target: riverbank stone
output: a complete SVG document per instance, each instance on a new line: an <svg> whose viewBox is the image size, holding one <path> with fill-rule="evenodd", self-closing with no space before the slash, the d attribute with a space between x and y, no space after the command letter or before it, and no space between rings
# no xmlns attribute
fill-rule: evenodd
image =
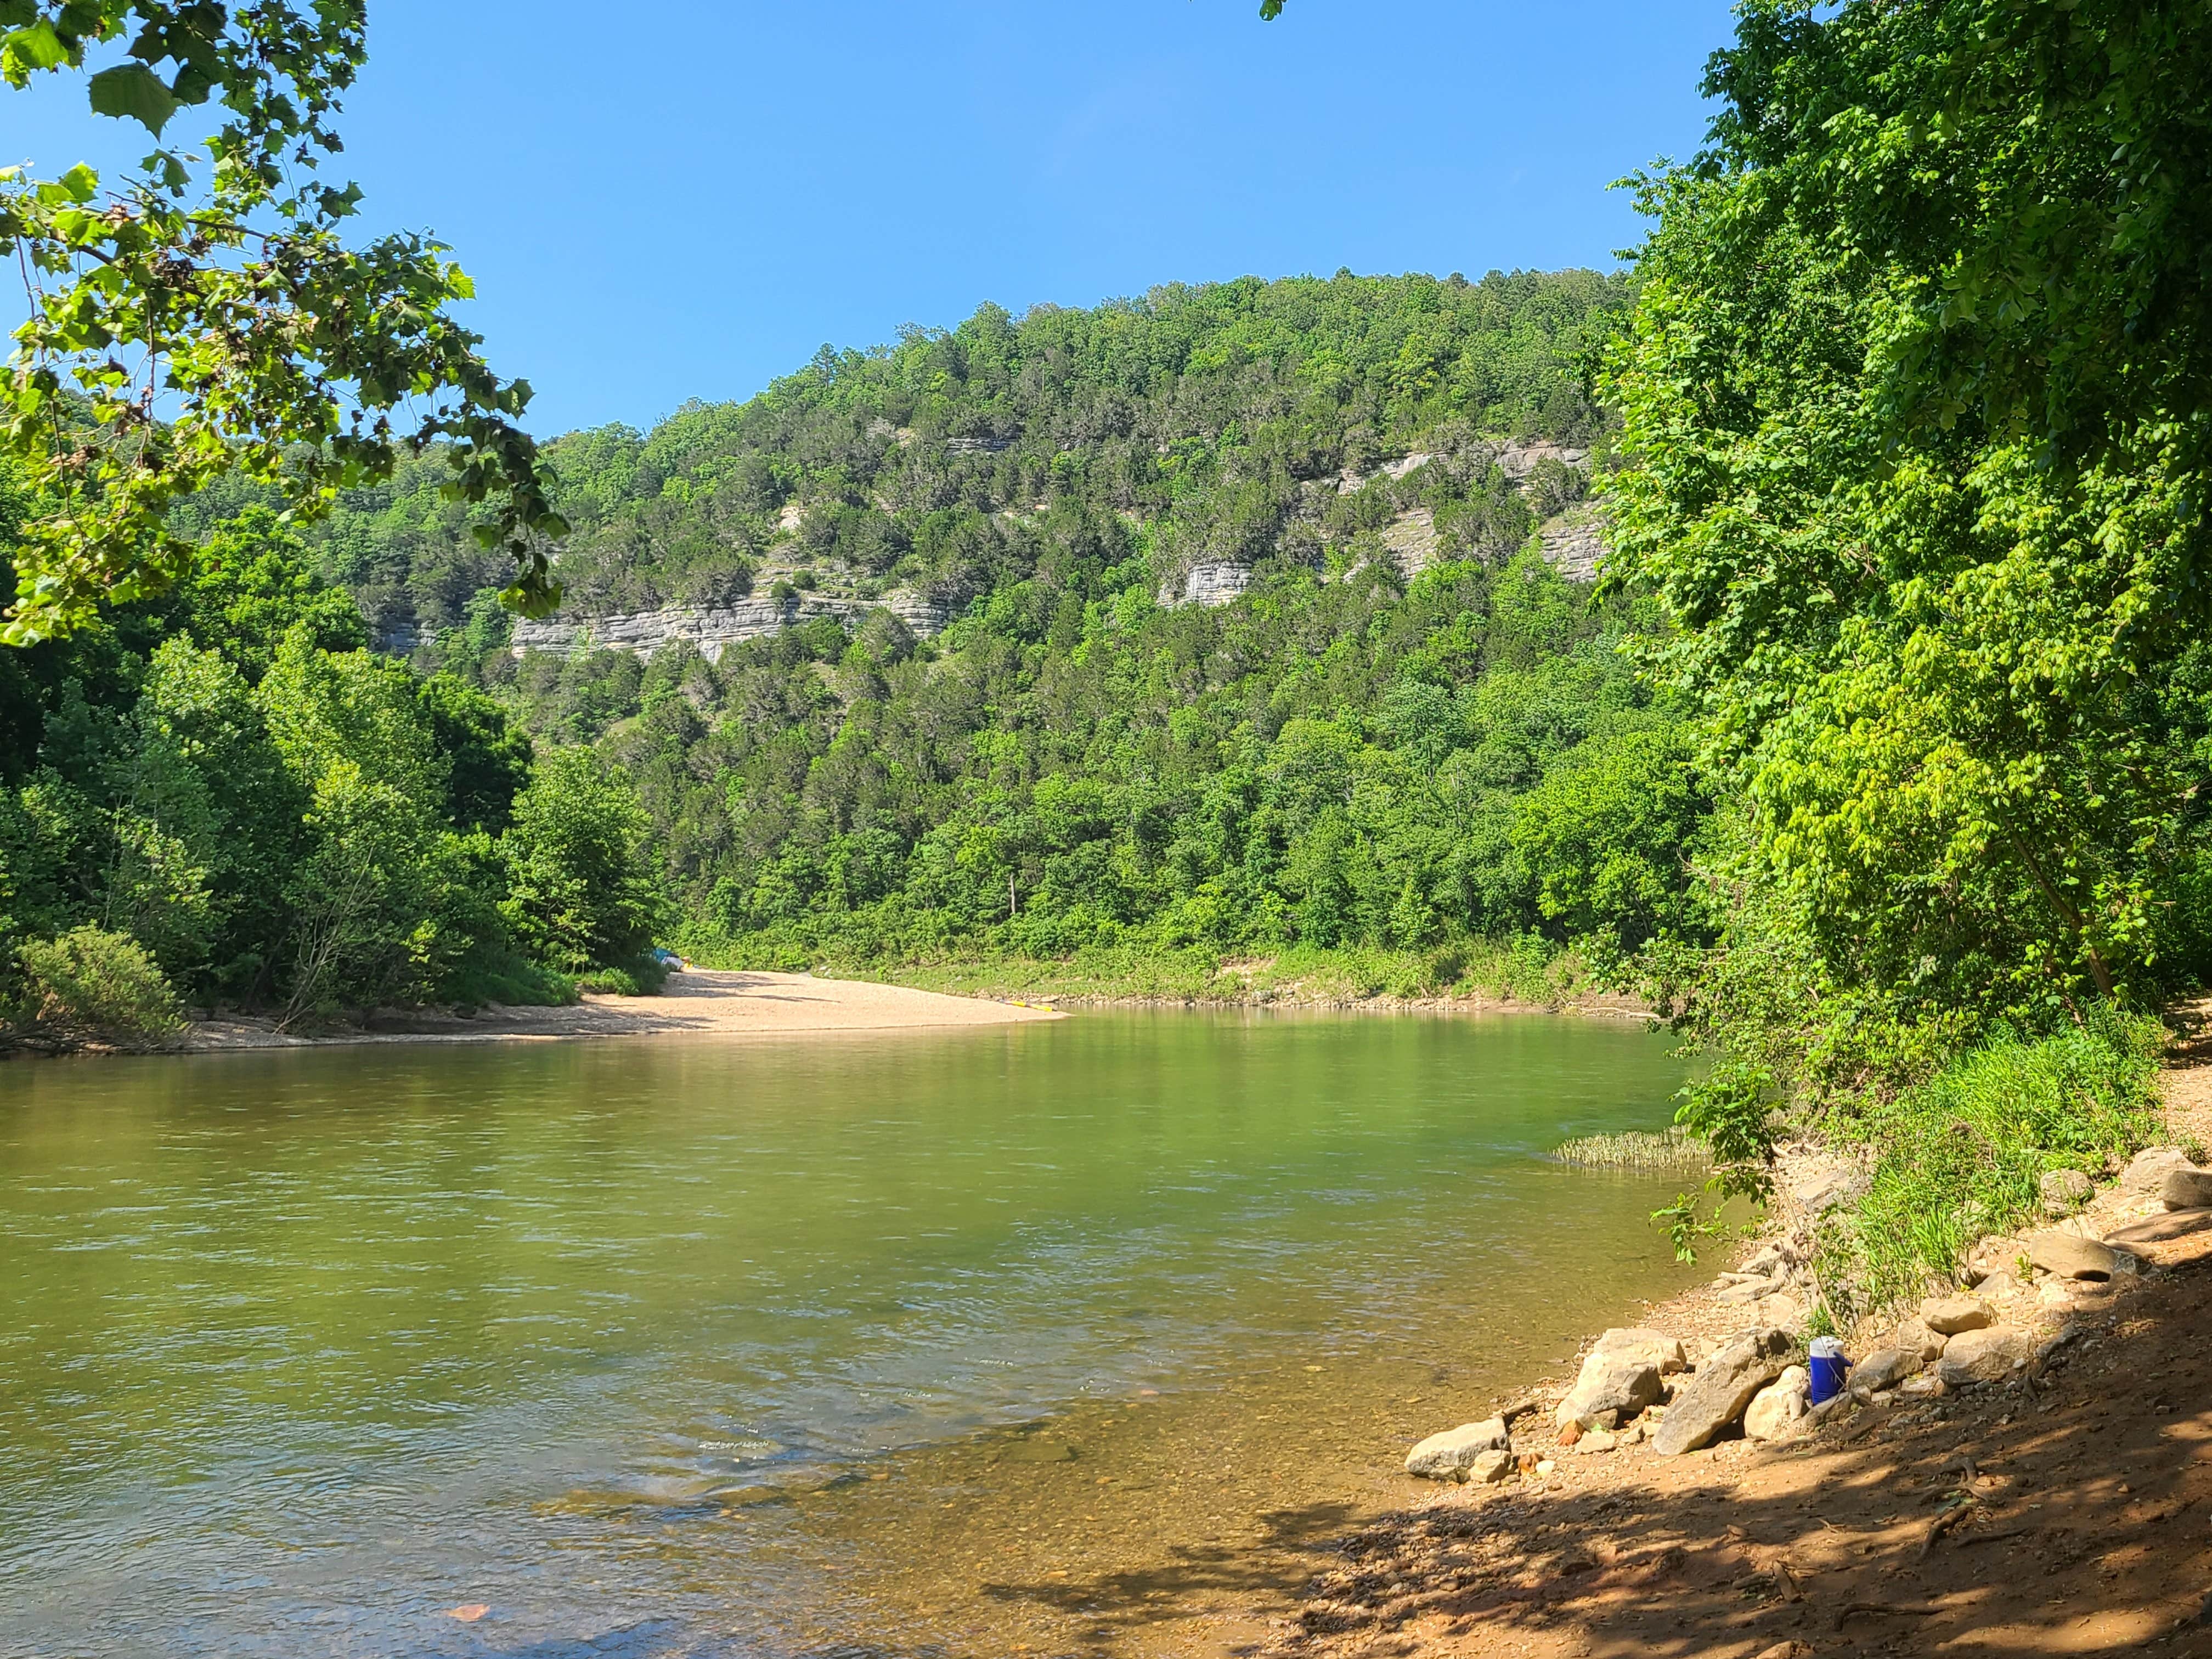
<svg viewBox="0 0 2212 1659"><path fill-rule="evenodd" d="M1555 1409L1555 1422L1561 1429L1573 1424L1610 1428L1659 1401L1663 1393L1662 1376L1683 1370L1686 1358L1680 1340L1650 1329L1616 1328L1604 1332L1585 1358L1575 1385ZM1611 1413L1611 1421L1600 1421Z"/></svg>
<svg viewBox="0 0 2212 1659"><path fill-rule="evenodd" d="M1990 1310L1983 1302L1972 1297L1933 1297L1921 1304L1920 1318L1930 1331L1948 1338L1990 1327L1994 1322Z"/></svg>
<svg viewBox="0 0 2212 1659"><path fill-rule="evenodd" d="M2077 1170L2054 1170L2045 1172L2039 1182L2039 1194L2045 1212L2056 1218L2073 1214L2094 1194L2094 1183L2087 1175Z"/></svg>
<svg viewBox="0 0 2212 1659"><path fill-rule="evenodd" d="M2160 1185L2160 1196L2168 1211L2181 1211L2212 1207L2212 1171L2184 1166L2168 1170Z"/></svg>
<svg viewBox="0 0 2212 1659"><path fill-rule="evenodd" d="M1498 1418L1492 1418L1430 1436L1413 1447L1405 1460L1406 1473L1424 1479L1465 1480L1478 1457L1484 1453L1510 1449L1510 1438L1504 1421Z"/></svg>
<svg viewBox="0 0 2212 1659"><path fill-rule="evenodd" d="M1850 1391L1866 1396L1893 1387L1918 1370L1922 1361L1895 1346L1873 1351L1859 1360L1848 1374Z"/></svg>
<svg viewBox="0 0 2212 1659"><path fill-rule="evenodd" d="M1747 1438L1756 1441L1773 1441L1784 1437L1808 1409L1809 1376L1804 1367L1793 1365L1784 1370L1778 1380L1756 1394L1744 1413L1744 1431Z"/></svg>
<svg viewBox="0 0 2212 1659"><path fill-rule="evenodd" d="M1951 1338L1937 1366L1936 1376L1948 1388L2002 1381L2033 1358L2034 1344L2027 1333L2008 1327L1987 1327L1963 1332Z"/></svg>
<svg viewBox="0 0 2212 1659"><path fill-rule="evenodd" d="M1740 1419L1755 1395L1778 1377L1792 1340L1784 1330L1772 1328L1737 1338L1703 1361L1687 1385L1679 1390L1651 1438L1654 1450L1661 1455L1675 1455L1703 1448Z"/></svg>
<svg viewBox="0 0 2212 1659"><path fill-rule="evenodd" d="M1497 1483L1516 1471L1516 1457L1510 1449L1495 1449L1478 1453L1467 1469L1465 1478L1471 1484L1486 1485Z"/></svg>
<svg viewBox="0 0 2212 1659"><path fill-rule="evenodd" d="M2104 1243L2116 1246L2136 1246L2160 1243L2212 1229L2212 1208L2169 1212L2119 1227L2106 1235Z"/></svg>
<svg viewBox="0 0 2212 1659"><path fill-rule="evenodd" d="M2029 1240L2028 1256L2033 1266L2061 1279L2109 1279L2120 1270L2117 1253L2101 1243L2060 1231L2037 1234Z"/></svg>
<svg viewBox="0 0 2212 1659"><path fill-rule="evenodd" d="M2192 1167L2186 1155L2176 1147L2149 1148L2136 1154L2122 1173L2118 1182L2123 1194L2137 1197L2158 1194L2168 1173L2175 1170Z"/></svg>
<svg viewBox="0 0 2212 1659"><path fill-rule="evenodd" d="M1932 1362L1940 1356L1947 1339L1933 1331L1919 1318L1908 1318L1900 1322L1891 1344L1911 1361L1908 1370Z"/></svg>

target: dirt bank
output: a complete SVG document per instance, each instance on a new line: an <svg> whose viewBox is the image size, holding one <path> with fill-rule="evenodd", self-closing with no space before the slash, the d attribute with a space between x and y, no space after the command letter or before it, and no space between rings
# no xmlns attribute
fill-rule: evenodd
<svg viewBox="0 0 2212 1659"><path fill-rule="evenodd" d="M1369 1659L1369 1656L1728 1656L1731 1659L1787 1659L1871 1652L2033 1656L2126 1651L2212 1655L2212 1231L2133 1244L2147 1271L2101 1286L2025 1285L2003 1274L1979 1288L1998 1318L2063 1340L2024 1376L1850 1410L1770 1445L1738 1439L1669 1459L1638 1444L1598 1454L1550 1451L1548 1474L1486 1487L1457 1486L1316 1550L1316 1575L1297 1617L1276 1620L1270 1650L1305 1659ZM1709 1288L1652 1310L1636 1322L1698 1341L1741 1328L1747 1313ZM2186 1053L2166 1080L2172 1139L2203 1140L2212 1127L2212 1063ZM2086 1217L2098 1229L2118 1228L2155 1201L2107 1191ZM1564 1388L1563 1377L1531 1391L1547 1405Z"/></svg>
<svg viewBox="0 0 2212 1659"><path fill-rule="evenodd" d="M307 1034L281 1032L269 1021L229 1018L195 1023L178 1046L189 1051L357 1043L553 1040L610 1036L748 1036L1012 1024L1062 1018L1048 1009L853 981L817 979L809 975L697 970L670 976L661 994L645 997L589 995L569 1007L491 1007L468 1018L435 1011L380 1017L366 1027Z"/></svg>

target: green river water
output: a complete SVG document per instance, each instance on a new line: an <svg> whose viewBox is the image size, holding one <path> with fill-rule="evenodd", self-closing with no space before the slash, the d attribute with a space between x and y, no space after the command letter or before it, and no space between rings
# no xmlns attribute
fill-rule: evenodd
<svg viewBox="0 0 2212 1659"><path fill-rule="evenodd" d="M1685 1282L1647 1216L1680 1182L1569 1171L1543 1157L1565 1134L1661 1125L1680 1073L1663 1038L1626 1023L1518 1018L1114 1012L1021 1026L808 1038L395 1046L0 1065L0 1655L816 1656L1220 1652L1250 1638L1314 1566L1316 1548L1362 1513L1414 1495L1395 1466L1410 1438L1481 1414L1494 1395L1559 1364L1584 1334Z"/></svg>

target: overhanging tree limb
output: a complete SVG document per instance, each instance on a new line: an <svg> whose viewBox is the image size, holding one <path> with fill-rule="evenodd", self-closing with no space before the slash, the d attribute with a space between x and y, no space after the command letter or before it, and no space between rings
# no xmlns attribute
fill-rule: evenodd
<svg viewBox="0 0 2212 1659"><path fill-rule="evenodd" d="M339 234L361 192L321 182L317 165L343 147L331 122L366 54L364 1L0 0L0 77L20 90L37 74L86 70L90 55L113 47L122 59L88 76L90 108L161 133L180 109L218 99L228 118L200 155L157 147L118 188L80 165L51 181L0 168L0 255L15 256L29 301L0 403L0 449L19 462L40 508L20 533L17 594L0 628L0 641L20 646L71 631L102 602L160 592L185 568L193 550L167 527L172 504L231 471L281 488L295 516L313 517L342 489L387 478L403 457L444 444L455 468L447 494L485 508L475 532L485 546L504 546L517 565L504 601L529 615L550 611L560 594L547 569L548 543L565 533L533 441L519 424L531 391L494 374L449 308L473 290L441 243L404 233L350 247Z"/></svg>

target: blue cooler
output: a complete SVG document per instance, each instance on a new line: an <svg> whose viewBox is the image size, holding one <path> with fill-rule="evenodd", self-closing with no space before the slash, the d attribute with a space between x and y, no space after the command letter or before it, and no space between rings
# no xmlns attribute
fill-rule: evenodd
<svg viewBox="0 0 2212 1659"><path fill-rule="evenodd" d="M1843 1392L1850 1362L1844 1358L1841 1340L1831 1335L1814 1339L1809 1348L1809 1403L1817 1406Z"/></svg>

